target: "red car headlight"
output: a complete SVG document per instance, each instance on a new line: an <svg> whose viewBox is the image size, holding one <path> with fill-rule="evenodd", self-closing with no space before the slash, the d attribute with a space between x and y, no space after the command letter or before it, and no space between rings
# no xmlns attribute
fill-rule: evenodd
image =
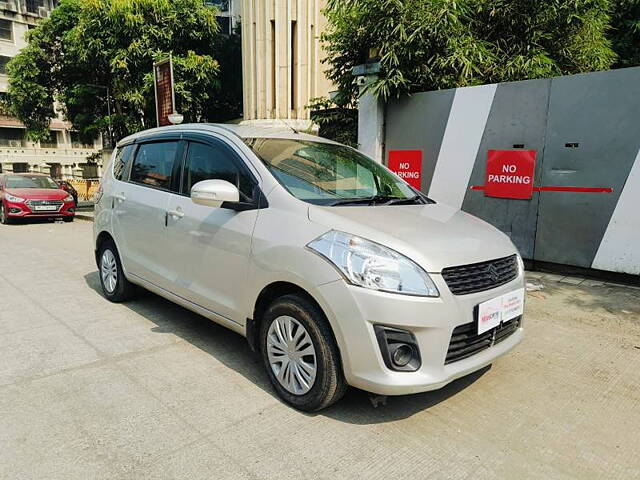
<svg viewBox="0 0 640 480"><path fill-rule="evenodd" d="M25 201L25 199L8 194L5 194L5 199L10 202L15 203L24 203Z"/></svg>

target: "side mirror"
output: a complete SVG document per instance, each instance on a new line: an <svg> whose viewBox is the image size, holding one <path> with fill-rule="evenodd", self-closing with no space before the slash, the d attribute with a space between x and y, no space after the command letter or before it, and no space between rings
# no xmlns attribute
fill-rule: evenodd
<svg viewBox="0 0 640 480"><path fill-rule="evenodd" d="M236 186L225 180L203 180L192 186L190 195L193 202L200 205L218 208L225 202L239 202L239 192Z"/></svg>

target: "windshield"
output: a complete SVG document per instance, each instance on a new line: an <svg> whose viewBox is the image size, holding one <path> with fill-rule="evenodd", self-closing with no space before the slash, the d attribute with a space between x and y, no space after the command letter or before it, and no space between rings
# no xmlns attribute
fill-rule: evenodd
<svg viewBox="0 0 640 480"><path fill-rule="evenodd" d="M6 188L29 188L52 189L58 189L59 187L51 178L44 176L33 176L23 175L17 176L8 176L6 179Z"/></svg>
<svg viewBox="0 0 640 480"><path fill-rule="evenodd" d="M280 183L293 195L299 199L311 203L321 205L373 204L378 203L428 203L426 198L384 167L355 150L341 145L294 139L264 138L251 138L245 140Z"/></svg>

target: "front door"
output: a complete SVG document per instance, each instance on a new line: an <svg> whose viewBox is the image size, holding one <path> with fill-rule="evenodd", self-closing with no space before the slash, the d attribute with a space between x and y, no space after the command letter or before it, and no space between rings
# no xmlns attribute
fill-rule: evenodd
<svg viewBox="0 0 640 480"><path fill-rule="evenodd" d="M171 280L176 293L201 306L238 323L244 322L240 298L246 284L251 246L251 237L259 210L236 211L224 208L212 208L193 203L189 196L192 185L200 181L210 179L228 180L239 188L241 201L251 201L257 181L236 152L222 140L211 137L197 141L189 141L186 147L180 193L170 195L167 225L168 242L171 246Z"/></svg>
<svg viewBox="0 0 640 480"><path fill-rule="evenodd" d="M169 288L168 280L170 276L168 263L166 227L166 213L171 192L175 184L175 165L180 142L176 139L141 144L137 149L131 168L128 181L117 181L114 187L113 199L114 219L114 230L117 234L116 241L127 272L163 288Z"/></svg>

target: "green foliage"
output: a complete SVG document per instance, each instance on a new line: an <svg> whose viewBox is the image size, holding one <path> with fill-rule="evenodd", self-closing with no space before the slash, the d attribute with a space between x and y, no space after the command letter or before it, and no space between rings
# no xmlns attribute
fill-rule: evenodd
<svg viewBox="0 0 640 480"><path fill-rule="evenodd" d="M614 66L617 67L630 67L640 65L640 0L613 0L612 5L611 20L612 30L611 34L613 47L618 56L618 60Z"/></svg>
<svg viewBox="0 0 640 480"><path fill-rule="evenodd" d="M50 16L27 34L28 45L9 64L9 100L13 114L24 122L32 139L42 138L48 134L48 123L53 114L53 100L85 139L94 137L99 132L105 132L110 121L116 139L139 130L155 126L155 113L152 64L171 55L173 59L177 108L185 117L185 121L203 121L215 117L219 120L226 116L219 111L235 114L238 110L239 98L234 108L229 108L230 98L218 104L218 97L221 90L219 61L215 58L228 38L219 34L215 8L204 4L204 0L61 0ZM112 110L111 115L107 116L107 91L108 87Z"/></svg>
<svg viewBox="0 0 640 480"><path fill-rule="evenodd" d="M352 99L358 95L351 71L353 67L366 62L371 49L377 49L381 68L380 78L368 87L379 97L388 98L412 92L561 75L609 68L616 58L606 34L609 28L609 0L329 0L326 13L330 26L323 38L327 50L328 76L339 88L342 93Z"/></svg>
<svg viewBox="0 0 640 480"><path fill-rule="evenodd" d="M311 110L311 120L319 126L318 135L350 146L357 147L357 109L346 106L338 105L331 101L325 98L313 98L307 108Z"/></svg>

